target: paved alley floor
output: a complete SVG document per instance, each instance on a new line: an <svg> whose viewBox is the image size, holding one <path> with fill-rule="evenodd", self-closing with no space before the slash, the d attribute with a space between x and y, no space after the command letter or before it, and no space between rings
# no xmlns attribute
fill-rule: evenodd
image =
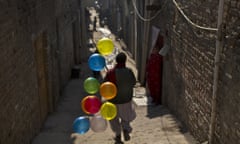
<svg viewBox="0 0 240 144"><path fill-rule="evenodd" d="M81 63L81 73L79 79L72 79L67 85L64 90L63 95L60 100L57 108L55 112L51 113L46 120L43 127L41 131L35 138L31 144L114 144L113 135L109 125L106 131L97 133L90 130L84 134L80 135L80 134L73 133L72 126L73 122L77 117L85 115L81 109L80 103L83 97L87 95L83 89L83 81L92 74L87 67L87 63ZM136 92L138 90L134 99L136 106L137 117L132 123L133 131L131 135L131 140L124 143L129 144L195 144L194 140L188 132L181 125L175 118L165 107L161 106L152 106L147 102L147 98L141 95L143 88L136 88Z"/></svg>

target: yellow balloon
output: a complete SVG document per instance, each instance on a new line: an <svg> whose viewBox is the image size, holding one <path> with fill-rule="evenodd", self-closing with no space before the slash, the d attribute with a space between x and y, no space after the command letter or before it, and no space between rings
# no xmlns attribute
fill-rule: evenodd
<svg viewBox="0 0 240 144"><path fill-rule="evenodd" d="M108 81L106 82L105 82L100 85L100 89L99 91L101 96L105 98L107 100L109 100L115 97L117 93L117 88L114 83Z"/></svg>
<svg viewBox="0 0 240 144"><path fill-rule="evenodd" d="M114 45L112 40L108 38L105 37L101 39L97 42L97 48L100 54L105 55L107 55L112 53L114 49Z"/></svg>
<svg viewBox="0 0 240 144"><path fill-rule="evenodd" d="M104 102L106 103L102 104L100 111L102 117L107 120L111 120L115 118L117 114L117 108L113 103L109 102Z"/></svg>

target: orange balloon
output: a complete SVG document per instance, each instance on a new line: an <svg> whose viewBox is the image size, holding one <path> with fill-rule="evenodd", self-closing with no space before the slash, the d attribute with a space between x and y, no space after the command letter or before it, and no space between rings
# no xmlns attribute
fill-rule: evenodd
<svg viewBox="0 0 240 144"><path fill-rule="evenodd" d="M87 114L91 114L86 110L84 104L85 106L85 102L88 98L89 97L84 97L81 102L81 107L84 113L85 112Z"/></svg>
<svg viewBox="0 0 240 144"><path fill-rule="evenodd" d="M99 91L101 96L105 98L107 100L109 100L115 97L117 93L117 89L114 83L110 82L106 82L102 83L100 87L100 91Z"/></svg>

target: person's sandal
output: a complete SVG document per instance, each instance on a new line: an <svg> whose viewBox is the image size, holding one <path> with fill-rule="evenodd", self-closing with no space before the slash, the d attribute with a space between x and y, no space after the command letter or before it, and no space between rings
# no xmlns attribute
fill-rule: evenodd
<svg viewBox="0 0 240 144"><path fill-rule="evenodd" d="M130 139L130 136L128 131L126 130L123 131L124 136L124 140L127 141L131 140Z"/></svg>
<svg viewBox="0 0 240 144"><path fill-rule="evenodd" d="M121 135L116 135L115 139L114 137L115 143L116 144L123 144L123 142L121 140Z"/></svg>

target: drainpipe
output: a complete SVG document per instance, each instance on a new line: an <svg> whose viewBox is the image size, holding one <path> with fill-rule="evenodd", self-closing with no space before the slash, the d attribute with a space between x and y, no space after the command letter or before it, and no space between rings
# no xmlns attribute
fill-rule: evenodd
<svg viewBox="0 0 240 144"><path fill-rule="evenodd" d="M218 17L217 28L218 28L217 32L216 47L216 51L214 61L214 69L213 92L212 98L211 119L209 129L209 144L213 144L213 140L214 136L216 121L216 107L217 99L218 83L219 71L220 57L220 53L223 47L223 37L222 28L223 14L224 4L224 0L220 0L219 2L218 13Z"/></svg>
<svg viewBox="0 0 240 144"><path fill-rule="evenodd" d="M137 43L138 35L137 28L138 30L137 26L138 28L137 23L137 13L135 9L134 16L134 59L136 63L138 63L137 60L138 62L137 57ZM137 7L138 3L137 5L137 1L135 1L136 7Z"/></svg>
<svg viewBox="0 0 240 144"><path fill-rule="evenodd" d="M140 61L141 60L138 64L139 67L141 68L139 72L139 80L142 85L146 84L145 83L145 75L146 67L146 63L148 56L148 47L150 31L150 22L144 22L143 29L143 36L144 34L143 42L142 51L140 53L141 57ZM150 18L150 12L145 9L144 12L144 16L148 18L149 16ZM145 3L144 7L147 7L147 5L150 5L150 0L146 0Z"/></svg>

